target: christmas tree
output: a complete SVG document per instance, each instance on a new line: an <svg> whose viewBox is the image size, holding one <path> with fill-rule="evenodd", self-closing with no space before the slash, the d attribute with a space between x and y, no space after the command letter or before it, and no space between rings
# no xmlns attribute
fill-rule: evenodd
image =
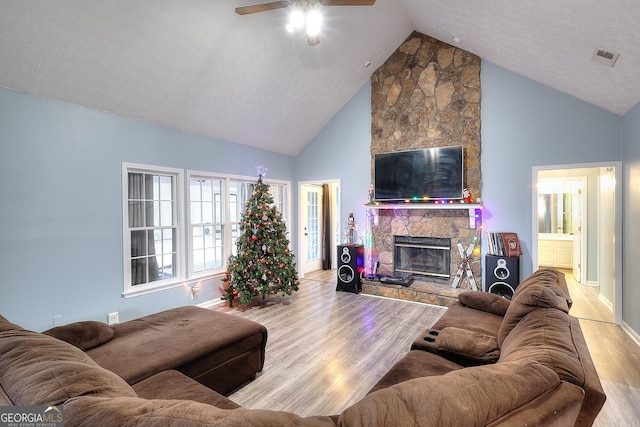
<svg viewBox="0 0 640 427"><path fill-rule="evenodd" d="M273 199L269 192L269 186L263 183L261 173L257 183L254 187L252 195L247 203L245 212L242 216L240 226L241 235L237 240L237 254L229 257L227 276L229 287L222 299L230 301L231 306L236 299L242 305L247 305L259 296L265 297L274 294L290 295L294 291L298 290L299 281L294 262L294 257L289 248L289 241L286 237L286 227L279 212L273 205Z"/></svg>

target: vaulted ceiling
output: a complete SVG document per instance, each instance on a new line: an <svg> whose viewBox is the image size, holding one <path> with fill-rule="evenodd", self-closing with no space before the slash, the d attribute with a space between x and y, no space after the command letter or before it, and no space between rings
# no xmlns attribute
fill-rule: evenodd
<svg viewBox="0 0 640 427"><path fill-rule="evenodd" d="M635 0L474 0L377 0L374 6L323 7L324 25L319 46L307 46L304 36L285 32L287 8L243 16L234 13L234 8L262 2L243 0L0 0L0 87L64 101L223 140L293 155L297 154L350 99L411 32L415 30L471 52L491 62L621 116L640 101L640 3ZM597 49L620 54L613 68L591 60Z"/></svg>

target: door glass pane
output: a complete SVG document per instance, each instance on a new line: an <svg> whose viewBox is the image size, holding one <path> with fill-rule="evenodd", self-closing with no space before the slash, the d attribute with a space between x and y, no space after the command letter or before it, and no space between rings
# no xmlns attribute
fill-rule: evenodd
<svg viewBox="0 0 640 427"><path fill-rule="evenodd" d="M319 193L310 191L307 194L307 260L314 260L319 258L319 208L318 203Z"/></svg>

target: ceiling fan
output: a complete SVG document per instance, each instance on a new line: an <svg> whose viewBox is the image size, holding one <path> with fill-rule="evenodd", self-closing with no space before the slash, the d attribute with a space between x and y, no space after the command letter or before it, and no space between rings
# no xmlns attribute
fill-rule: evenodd
<svg viewBox="0 0 640 427"><path fill-rule="evenodd" d="M376 0L281 0L273 2L235 8L235 13L242 15L259 13L277 9L286 8L292 5L292 9L287 26L288 31L305 30L308 45L313 46L318 44L320 40L319 35L322 22L322 16L317 5L328 6L369 6L374 4Z"/></svg>

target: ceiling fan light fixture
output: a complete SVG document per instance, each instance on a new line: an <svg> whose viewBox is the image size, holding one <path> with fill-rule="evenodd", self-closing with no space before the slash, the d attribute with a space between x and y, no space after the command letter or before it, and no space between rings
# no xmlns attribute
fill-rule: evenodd
<svg viewBox="0 0 640 427"><path fill-rule="evenodd" d="M318 6L370 6L374 4L376 0L278 0L265 3L248 6L236 7L235 12L240 15L244 15L291 7L292 11L289 15L289 20L285 27L289 33L305 31L308 45L314 46L320 43L320 35L323 18Z"/></svg>
<svg viewBox="0 0 640 427"><path fill-rule="evenodd" d="M306 21L306 34L311 37L319 36L321 30L322 24L322 14L317 9L312 9L307 12Z"/></svg>
<svg viewBox="0 0 640 427"><path fill-rule="evenodd" d="M289 32L293 32L301 29L305 27L305 23L306 19L304 12L300 8L294 7L289 15L289 19L288 23L286 27Z"/></svg>

